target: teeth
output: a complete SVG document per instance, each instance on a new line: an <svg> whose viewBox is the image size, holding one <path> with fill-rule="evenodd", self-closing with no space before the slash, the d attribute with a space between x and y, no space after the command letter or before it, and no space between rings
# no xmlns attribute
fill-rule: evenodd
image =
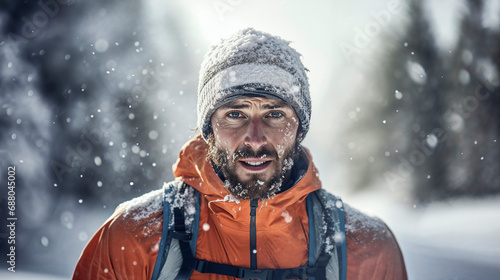
<svg viewBox="0 0 500 280"><path fill-rule="evenodd" d="M245 161L246 164L255 166L264 164L265 162L266 161L253 162Z"/></svg>

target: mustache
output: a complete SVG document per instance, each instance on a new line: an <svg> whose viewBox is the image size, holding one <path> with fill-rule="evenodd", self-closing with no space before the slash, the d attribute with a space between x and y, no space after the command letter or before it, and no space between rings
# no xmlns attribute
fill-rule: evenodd
<svg viewBox="0 0 500 280"><path fill-rule="evenodd" d="M235 162L240 159L245 158L253 157L256 158L273 158L278 159L278 155L277 151L269 149L265 147L260 148L259 150L255 151L251 148L247 146L237 150L233 155L233 162Z"/></svg>

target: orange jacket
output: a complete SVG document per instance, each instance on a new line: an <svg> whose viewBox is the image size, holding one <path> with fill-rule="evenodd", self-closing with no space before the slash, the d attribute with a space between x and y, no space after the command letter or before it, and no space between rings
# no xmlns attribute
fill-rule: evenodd
<svg viewBox="0 0 500 280"><path fill-rule="evenodd" d="M114 213L95 234L84 250L74 272L73 279L151 279L158 252L162 229L162 205L163 191L157 190L119 206ZM235 266L250 267L250 201L234 201L213 169L211 163L207 158L207 143L198 135L184 146L174 167L174 176L195 188L201 193L199 230L196 254L196 258ZM307 265L308 255L308 219L305 204L305 197L311 192L322 187L317 172L310 157L308 171L296 185L266 201L260 201L256 217L257 239L257 264L259 268L289 268ZM367 216L346 205L347 280L363 279L407 280L404 263L399 247L392 233L381 221ZM235 279L225 276L199 273L195 270L190 279Z"/></svg>

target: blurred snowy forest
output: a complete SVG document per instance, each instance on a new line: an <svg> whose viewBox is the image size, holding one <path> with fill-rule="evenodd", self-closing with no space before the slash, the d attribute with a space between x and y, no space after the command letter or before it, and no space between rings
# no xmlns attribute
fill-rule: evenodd
<svg viewBox="0 0 500 280"><path fill-rule="evenodd" d="M500 76L500 0L425 1L386 0L319 3L247 1L116 1L52 0L30 1L2 0L0 6L0 182L6 182L7 166L16 166L17 264L18 271L40 273L69 278L83 246L119 203L160 187L163 182L172 180L171 167L181 146L196 133L196 97L199 66L208 45L248 25L284 37L304 56L305 65L309 68L313 106L312 127L305 143L311 150L322 176L324 187L341 196L366 201L364 194L376 193L380 203L397 201L408 212L425 207L460 199L497 197L500 191ZM412 246L403 243L411 238L403 226L390 224L405 218L382 217L402 236L402 247L412 279L424 279L412 261L421 260L409 254ZM6 271L7 235L2 227L0 238L1 268ZM0 196L0 219L5 222L7 214L7 189ZM500 257L500 243L490 245L492 256ZM488 267L497 273L500 269L498 264ZM374 210L379 216L392 210Z"/></svg>
<svg viewBox="0 0 500 280"><path fill-rule="evenodd" d="M365 172L361 172L363 180L359 187L369 186L374 177L382 174L389 185L396 187L411 181L413 198L418 202L426 202L460 196L483 196L498 193L500 189L500 151L498 142L500 134L500 81L499 77L500 63L500 26L497 21L494 26L488 19L485 1L466 1L466 10L461 11L462 18L457 22L459 33L453 48L440 48L428 22L422 1L410 1L408 18L402 24L401 35L394 40L384 39L383 47L378 50L378 62L366 67L371 70L369 86L365 91L376 88L376 94L363 106L369 108L369 112L354 117L358 124L351 127L352 136L359 137L359 130L366 136L365 141L373 141L373 137L384 140L376 143L377 158L384 158L377 168L367 167ZM366 150L366 154L374 154L373 149L365 149L366 145L361 142L359 151ZM360 160L366 159L355 152L355 156ZM495 10L498 18L500 11Z"/></svg>

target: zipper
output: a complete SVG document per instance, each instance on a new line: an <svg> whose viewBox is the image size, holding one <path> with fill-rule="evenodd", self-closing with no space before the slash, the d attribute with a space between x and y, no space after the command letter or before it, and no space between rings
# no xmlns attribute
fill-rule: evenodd
<svg viewBox="0 0 500 280"><path fill-rule="evenodd" d="M258 200L256 199L252 199L250 203L251 208L250 217L251 217L250 224L250 258L251 262L250 265L250 269L255 270L257 269L257 259L256 238L256 210L258 206Z"/></svg>

